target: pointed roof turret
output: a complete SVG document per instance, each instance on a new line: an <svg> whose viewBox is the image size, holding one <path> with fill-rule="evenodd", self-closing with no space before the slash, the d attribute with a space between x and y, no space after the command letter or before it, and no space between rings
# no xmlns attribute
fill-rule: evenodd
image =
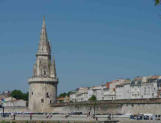
<svg viewBox="0 0 161 123"><path fill-rule="evenodd" d="M47 34L45 21L45 17L43 17L43 22L41 31L40 38L39 46L37 55L51 55L50 45L48 39Z"/></svg>
<svg viewBox="0 0 161 123"><path fill-rule="evenodd" d="M56 71L55 59L53 55L53 61L51 65L51 77L56 78L57 78Z"/></svg>

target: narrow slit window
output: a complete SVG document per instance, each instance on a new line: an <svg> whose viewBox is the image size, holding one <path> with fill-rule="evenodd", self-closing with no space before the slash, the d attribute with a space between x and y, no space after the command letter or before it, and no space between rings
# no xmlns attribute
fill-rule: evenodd
<svg viewBox="0 0 161 123"><path fill-rule="evenodd" d="M49 97L49 93L47 91L46 96L48 99Z"/></svg>
<svg viewBox="0 0 161 123"><path fill-rule="evenodd" d="M41 103L44 103L44 99L41 99Z"/></svg>

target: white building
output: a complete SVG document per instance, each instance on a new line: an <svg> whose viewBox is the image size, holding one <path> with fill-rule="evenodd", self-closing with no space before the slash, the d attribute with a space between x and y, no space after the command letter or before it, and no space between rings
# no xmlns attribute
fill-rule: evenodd
<svg viewBox="0 0 161 123"><path fill-rule="evenodd" d="M130 94L131 92L131 99L140 99L153 98L157 98L158 96L159 87L158 89L158 83L160 79L160 76L150 76L146 77L138 77L133 80L132 80L130 88L131 88Z"/></svg>
<svg viewBox="0 0 161 123"><path fill-rule="evenodd" d="M5 98L3 104L4 107L26 107L26 101L21 99L20 100L16 100L16 99L12 97L7 97L9 98Z"/></svg>
<svg viewBox="0 0 161 123"><path fill-rule="evenodd" d="M141 97L141 85L134 85L130 86L131 91L130 92L130 99L140 99Z"/></svg>
<svg viewBox="0 0 161 123"><path fill-rule="evenodd" d="M104 100L114 100L115 98L115 92L114 88L110 88L112 87L110 86L112 82L108 82L107 84L106 82L106 85L104 89L103 90L103 94Z"/></svg>
<svg viewBox="0 0 161 123"><path fill-rule="evenodd" d="M96 99L99 100L104 100L104 97L103 90L105 87L105 85L100 85L102 86L96 86L89 88L88 93L88 99L94 95L95 97L96 95Z"/></svg>
<svg viewBox="0 0 161 123"><path fill-rule="evenodd" d="M111 89L104 88L104 94L103 92L104 98L104 100L114 100L115 99L115 95L112 90L112 94L110 90Z"/></svg>
<svg viewBox="0 0 161 123"><path fill-rule="evenodd" d="M80 88L75 92L70 94L70 100L73 102L77 101L78 102L84 101L88 101L91 96L92 98L92 95L95 95L98 101L101 100L112 100L131 99L139 99L156 98L160 98L161 96L161 76L149 76L145 77L137 77L132 80L132 81L124 79L112 80L114 81L108 82L104 85L96 86L88 88Z"/></svg>
<svg viewBox="0 0 161 123"><path fill-rule="evenodd" d="M70 103L71 102L76 102L76 91L72 91L69 96Z"/></svg>
<svg viewBox="0 0 161 123"><path fill-rule="evenodd" d="M76 93L76 102L79 102L88 101L88 88L79 88L77 92Z"/></svg>
<svg viewBox="0 0 161 123"><path fill-rule="evenodd" d="M130 95L131 97L130 92L130 83L125 83L123 84L117 85L116 88L116 100L123 99L130 99L131 98Z"/></svg>
<svg viewBox="0 0 161 123"><path fill-rule="evenodd" d="M157 86L157 82L153 82L151 83L143 83L141 87L141 98L157 98L157 94L158 96L157 91L158 91Z"/></svg>
<svg viewBox="0 0 161 123"><path fill-rule="evenodd" d="M118 97L115 97L120 95L117 95L117 94L116 90L118 85L125 84L130 82L130 80L122 79L117 79L119 80L114 80L110 82L107 82L106 84L106 88L104 88L104 94L103 92L104 96L104 100L114 100ZM119 88L119 90L117 90L118 92L123 91L122 88ZM118 98L122 98L124 97L120 97Z"/></svg>
<svg viewBox="0 0 161 123"><path fill-rule="evenodd" d="M144 98L157 98L158 96L158 92L159 88L158 87L158 82L160 81L158 81L160 78L160 76L150 76L152 77L147 77L146 81L144 81L142 82L141 91L141 97Z"/></svg>

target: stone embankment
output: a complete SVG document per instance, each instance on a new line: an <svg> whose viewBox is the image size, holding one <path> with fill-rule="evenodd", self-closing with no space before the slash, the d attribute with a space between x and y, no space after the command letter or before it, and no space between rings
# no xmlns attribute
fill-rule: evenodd
<svg viewBox="0 0 161 123"><path fill-rule="evenodd" d="M88 114L89 112L92 114L130 114L137 114L141 113L148 114L161 114L161 98L157 98L153 99L136 99L122 100L104 101L88 102L70 103L52 104L49 112L58 113L62 114L63 113L65 114L73 112L81 112L84 114ZM5 107L5 112L30 112L27 107ZM2 109L0 109L0 112L2 112Z"/></svg>
<svg viewBox="0 0 161 123"><path fill-rule="evenodd" d="M116 121L66 121L68 120L62 121L64 120L60 121L59 119L59 121L45 120L6 120L0 121L0 123L157 123L161 123L161 121L146 120L137 120L123 119L119 119L119 121L118 122Z"/></svg>
<svg viewBox="0 0 161 123"><path fill-rule="evenodd" d="M70 121L64 120L66 121L61 120L63 121L58 121L44 120L28 120L30 121L26 120L4 120L0 122L1 123L116 123L119 121Z"/></svg>
<svg viewBox="0 0 161 123"><path fill-rule="evenodd" d="M89 112L99 114L137 114L142 113L161 114L161 98L154 98L152 99L133 99L121 100L105 101L87 102L72 103L54 104L52 105L53 109L53 112L62 113L79 112L85 113L84 114Z"/></svg>
<svg viewBox="0 0 161 123"><path fill-rule="evenodd" d="M68 103L63 103L51 104L51 106L56 107L64 106L68 106L72 105L70 106L75 105L88 105L88 106L92 105L96 104L94 105L105 104L161 104L161 98L151 98L147 99L131 99L117 100L110 100L98 101L94 102L90 101L84 102Z"/></svg>

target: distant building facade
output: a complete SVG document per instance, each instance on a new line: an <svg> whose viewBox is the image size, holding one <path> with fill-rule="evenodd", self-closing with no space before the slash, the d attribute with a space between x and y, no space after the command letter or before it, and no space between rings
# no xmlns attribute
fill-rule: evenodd
<svg viewBox="0 0 161 123"><path fill-rule="evenodd" d="M96 86L89 88L88 93L88 99L87 100L94 95L97 99L98 100L104 100L103 92L103 88L106 86L103 85L99 85L101 86Z"/></svg>
<svg viewBox="0 0 161 123"><path fill-rule="evenodd" d="M149 76L145 77L137 77L132 80L126 79L122 79L114 80L110 82L108 82L104 85L97 86L91 87L86 88L86 90L80 93L81 88L80 88L75 91L70 96L70 100L74 101L72 102L77 102L88 101L91 96L94 95L95 95L98 101L101 100L114 100L133 99L140 99L157 98L161 98L161 76ZM87 95L89 96L86 96Z"/></svg>
<svg viewBox="0 0 161 123"><path fill-rule="evenodd" d="M124 83L116 86L116 98L117 100L124 99L130 99L131 98L130 95L130 88L131 90L130 86L130 82L128 83Z"/></svg>
<svg viewBox="0 0 161 123"><path fill-rule="evenodd" d="M33 70L33 74L32 78L29 79L29 109L34 112L43 112L48 111L49 108L50 110L50 104L52 103L56 103L57 91L58 77L57 79L56 70L55 61L54 57L51 56L51 49L50 44L48 40L45 22L45 18L43 18L42 30L41 31L40 40L38 50L36 56L36 62L34 65Z"/></svg>
<svg viewBox="0 0 161 123"><path fill-rule="evenodd" d="M69 96L69 101L72 102L76 102L76 92L78 91L71 91L71 92Z"/></svg>
<svg viewBox="0 0 161 123"><path fill-rule="evenodd" d="M160 76L150 76L146 77L138 77L131 81L131 99L150 98L157 98L159 97L158 92L159 92L160 78L161 80Z"/></svg>
<svg viewBox="0 0 161 123"><path fill-rule="evenodd" d="M79 88L77 91L76 96L76 100L77 102L81 102L88 101L88 88Z"/></svg>
<svg viewBox="0 0 161 123"><path fill-rule="evenodd" d="M4 100L0 102L2 103L1 104L5 107L26 107L27 102L25 100L13 98L14 97L7 97L2 99Z"/></svg>

